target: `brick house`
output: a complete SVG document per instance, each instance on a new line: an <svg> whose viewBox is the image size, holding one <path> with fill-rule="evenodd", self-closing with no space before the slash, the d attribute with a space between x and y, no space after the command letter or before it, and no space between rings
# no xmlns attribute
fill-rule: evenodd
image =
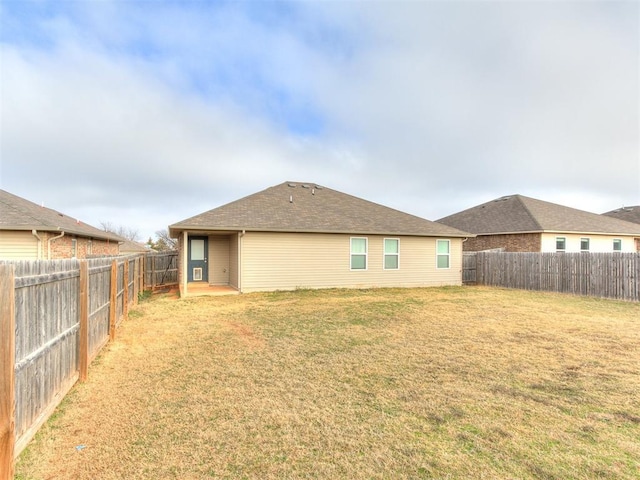
<svg viewBox="0 0 640 480"><path fill-rule="evenodd" d="M125 240L117 235L100 230L54 210L36 204L6 191L0 189L0 259L9 260L65 259L107 255L111 256L119 254L119 245Z"/></svg>
<svg viewBox="0 0 640 480"><path fill-rule="evenodd" d="M494 249L499 249L510 252L554 252L558 251L575 252L632 252L640 250L640 225L619 219L588 212L520 195L511 195L496 199L443 218L436 222L476 234L475 238L469 238L464 244L464 251L480 251Z"/></svg>

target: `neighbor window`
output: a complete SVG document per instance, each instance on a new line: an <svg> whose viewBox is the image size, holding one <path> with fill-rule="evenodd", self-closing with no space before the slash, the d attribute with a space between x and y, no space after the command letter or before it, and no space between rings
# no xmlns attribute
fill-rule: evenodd
<svg viewBox="0 0 640 480"><path fill-rule="evenodd" d="M76 258L77 256L77 239L75 238L74 237L71 241L71 256L72 258Z"/></svg>
<svg viewBox="0 0 640 480"><path fill-rule="evenodd" d="M399 239L384 239L384 269L387 270L399 269Z"/></svg>
<svg viewBox="0 0 640 480"><path fill-rule="evenodd" d="M559 251L565 251L566 249L566 238L564 237L556 237L556 250Z"/></svg>
<svg viewBox="0 0 640 480"><path fill-rule="evenodd" d="M590 247L590 239L588 238L581 238L581 251L589 251Z"/></svg>
<svg viewBox="0 0 640 480"><path fill-rule="evenodd" d="M367 270L367 238L357 238L353 237L355 238L351 238L351 270Z"/></svg>
<svg viewBox="0 0 640 480"><path fill-rule="evenodd" d="M613 251L622 251L622 240L620 239L613 239Z"/></svg>
<svg viewBox="0 0 640 480"><path fill-rule="evenodd" d="M441 269L445 269L450 267L450 240L437 240L437 268Z"/></svg>

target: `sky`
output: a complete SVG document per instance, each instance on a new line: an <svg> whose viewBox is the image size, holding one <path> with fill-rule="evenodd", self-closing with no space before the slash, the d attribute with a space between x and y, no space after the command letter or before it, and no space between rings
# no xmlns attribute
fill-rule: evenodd
<svg viewBox="0 0 640 480"><path fill-rule="evenodd" d="M501 196L519 194L597 213L640 203L640 2L607 0L324 1L0 0L0 188L99 228L103 223L136 231L141 242L172 224L285 181L316 183L431 220L435 220Z"/></svg>

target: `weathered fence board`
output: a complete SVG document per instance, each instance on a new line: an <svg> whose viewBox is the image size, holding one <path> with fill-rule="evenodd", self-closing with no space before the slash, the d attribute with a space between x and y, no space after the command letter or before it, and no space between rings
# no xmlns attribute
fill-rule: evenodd
<svg viewBox="0 0 640 480"><path fill-rule="evenodd" d="M463 284L474 284L477 282L476 273L476 265L477 261L475 252L471 253L467 253L465 252L463 256Z"/></svg>
<svg viewBox="0 0 640 480"><path fill-rule="evenodd" d="M178 284L178 254L175 250L170 252L164 252L149 254L145 255L145 287L154 289L158 287Z"/></svg>
<svg viewBox="0 0 640 480"><path fill-rule="evenodd" d="M494 252L474 252L464 254L463 279L466 283L472 282L471 278L475 273L475 282L479 284L531 290L539 290L632 301L640 301L640 253L532 253Z"/></svg>
<svg viewBox="0 0 640 480"><path fill-rule="evenodd" d="M0 343L3 377L0 381L0 480L13 471L13 460L27 444L77 380L85 378L88 365L115 332L115 325L127 315L129 304L137 301L141 281L137 276L143 273L143 258L138 256L83 260L25 261L8 262L0 261L0 316L2 332Z"/></svg>
<svg viewBox="0 0 640 480"><path fill-rule="evenodd" d="M15 351L14 278L14 265L0 265L0 479L12 479L14 472L15 428L15 371L14 367Z"/></svg>

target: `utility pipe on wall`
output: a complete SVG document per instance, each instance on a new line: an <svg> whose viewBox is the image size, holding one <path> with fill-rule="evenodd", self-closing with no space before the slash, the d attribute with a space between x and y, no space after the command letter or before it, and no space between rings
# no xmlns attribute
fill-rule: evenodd
<svg viewBox="0 0 640 480"><path fill-rule="evenodd" d="M63 230L62 233L60 235L53 237L48 240L48 248L47 259L51 260L51 242L54 240L61 238L65 235L65 232Z"/></svg>

